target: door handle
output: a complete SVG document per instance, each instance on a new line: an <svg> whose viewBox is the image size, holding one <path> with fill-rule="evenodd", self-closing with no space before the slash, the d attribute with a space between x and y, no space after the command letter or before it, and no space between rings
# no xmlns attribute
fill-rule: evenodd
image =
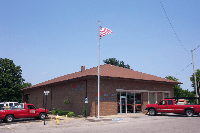
<svg viewBox="0 0 200 133"><path fill-rule="evenodd" d="M166 105L165 107L167 107Z"/></svg>

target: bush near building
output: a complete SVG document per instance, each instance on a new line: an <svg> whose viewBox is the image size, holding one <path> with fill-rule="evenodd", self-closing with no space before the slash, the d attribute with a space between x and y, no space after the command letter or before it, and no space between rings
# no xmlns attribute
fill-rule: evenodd
<svg viewBox="0 0 200 133"><path fill-rule="evenodd" d="M53 110L49 113L53 115L58 114L59 116L66 115L69 117L73 117L71 116L77 117L81 117L79 115L75 115L74 112L68 111L62 111L62 109L57 109L59 110Z"/></svg>

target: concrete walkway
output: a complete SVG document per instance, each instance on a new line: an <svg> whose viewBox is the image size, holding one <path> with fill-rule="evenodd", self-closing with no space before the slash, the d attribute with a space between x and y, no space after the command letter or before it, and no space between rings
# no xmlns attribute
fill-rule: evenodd
<svg viewBox="0 0 200 133"><path fill-rule="evenodd" d="M85 119L91 122L107 121L118 120L121 118L128 117L135 117L145 115L144 113L126 113L128 114L124 113L124 114L111 115L105 116L100 116L98 120L98 117L88 117Z"/></svg>
<svg viewBox="0 0 200 133"><path fill-rule="evenodd" d="M125 114L125 113L123 114L112 115L104 116L100 116L98 120L98 117L86 117L88 118L84 117L83 118L73 117L68 117L67 116L67 121L76 120L83 120L81 119L87 120L91 122L94 122L107 121L117 120L121 118L128 117L134 117L146 115L143 113L129 113ZM51 116L54 120L56 116L56 115L49 115L49 119L51 119ZM61 120L66 119L66 118L65 116L61 116L60 118Z"/></svg>

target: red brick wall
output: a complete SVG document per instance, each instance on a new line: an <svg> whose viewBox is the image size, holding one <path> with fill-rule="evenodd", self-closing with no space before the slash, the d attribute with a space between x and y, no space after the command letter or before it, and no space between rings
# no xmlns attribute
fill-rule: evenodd
<svg viewBox="0 0 200 133"><path fill-rule="evenodd" d="M62 110L69 111L73 111L75 114L82 115L85 106L86 88L86 79L87 81L87 88L88 106L87 115L93 116L97 116L98 114L97 96L94 96L97 94L98 90L98 83L97 76L96 78L78 79L73 80L55 84L55 85L44 86L39 88L24 91L24 95L29 94L30 94L30 103L32 103L38 107L44 107L43 104L43 100L45 104L46 98L44 94L44 91L50 91L50 93L47 97L47 108L52 110L53 108L57 109L61 108ZM100 85L100 92L104 94L105 95L99 97L101 97L100 104L100 114L101 116L106 115L116 115L118 111L117 96L117 94L116 89L133 90L141 90L162 91L170 91L171 95L172 98L173 96L174 91L173 89L173 85L168 84L164 83L152 82L145 82L132 80L120 79L107 79L101 78ZM142 94L142 100L143 104L142 110L144 111L148 102L148 93L144 92ZM157 97L159 101L162 96L162 93L157 93ZM70 104L66 105L63 101L68 99L70 100ZM79 85L79 88L75 88L78 87Z"/></svg>

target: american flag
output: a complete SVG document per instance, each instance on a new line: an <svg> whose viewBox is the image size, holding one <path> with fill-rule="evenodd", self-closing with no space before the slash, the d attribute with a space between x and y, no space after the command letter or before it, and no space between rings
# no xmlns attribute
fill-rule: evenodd
<svg viewBox="0 0 200 133"><path fill-rule="evenodd" d="M104 36L108 34L113 33L110 29L106 28L101 28L100 31L100 37Z"/></svg>

